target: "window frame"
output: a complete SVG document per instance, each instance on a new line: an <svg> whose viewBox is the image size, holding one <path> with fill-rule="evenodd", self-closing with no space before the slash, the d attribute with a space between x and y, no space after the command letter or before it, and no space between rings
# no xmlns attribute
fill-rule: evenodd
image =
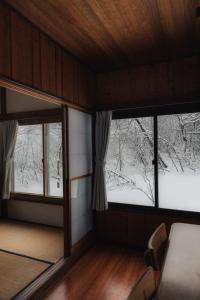
<svg viewBox="0 0 200 300"><path fill-rule="evenodd" d="M33 118L23 118L19 120L18 119L19 125L19 126L38 125L42 125L42 135L43 157L43 194L26 193L22 192L14 192L14 177L11 184L12 186L10 199L12 200L25 201L30 202L43 203L57 205L63 205L63 203L64 193L63 196L52 196L48 195L48 168L47 164L48 156L48 145L47 138L48 124L55 123L61 123L62 129L62 149L63 147L63 126L62 117L59 115L55 114L55 115L48 116L42 117L44 116Z"/></svg>
<svg viewBox="0 0 200 300"><path fill-rule="evenodd" d="M158 119L157 121L158 116L170 115L177 114L191 113L200 112L200 102L195 102L191 103L188 102L172 105L171 104L163 106L145 107L140 107L133 109L134 108L128 109L122 109L116 110L112 112L112 120L119 119L123 119L145 117L152 117L154 125L154 162L153 160L154 168L154 176L155 202L155 206L148 206L136 204L118 203L112 202L108 202L108 207L115 209L123 209L127 210L127 209L149 212L163 213L170 214L175 214L181 216L191 216L195 217L196 216L200 217L200 212L196 211L180 210L176 209L164 208L159 208L159 200L158 193L159 195L158 172L158 136L157 138L158 130Z"/></svg>

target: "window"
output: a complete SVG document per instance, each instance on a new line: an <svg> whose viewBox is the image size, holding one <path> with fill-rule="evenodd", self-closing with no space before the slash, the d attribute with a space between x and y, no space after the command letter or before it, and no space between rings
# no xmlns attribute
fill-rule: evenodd
<svg viewBox="0 0 200 300"><path fill-rule="evenodd" d="M200 212L199 186L200 178L200 113L190 113L162 115L152 117L117 119L113 119L111 125L111 131L107 155L106 174L107 196L109 202L132 204L136 205L155 206L164 209L170 209Z"/></svg>
<svg viewBox="0 0 200 300"><path fill-rule="evenodd" d="M106 175L108 202L115 202L133 204L137 204L149 206L153 206L155 202L154 187L154 167L152 163L154 156L153 117L148 117L144 118L134 118L128 119L112 120L111 127L111 131L107 157Z"/></svg>
<svg viewBox="0 0 200 300"><path fill-rule="evenodd" d="M59 197L63 197L63 180L62 157L62 127L61 123L51 123L47 124L43 124L19 126L14 156L13 192L18 193L35 194L42 195L46 197L50 196Z"/></svg>
<svg viewBox="0 0 200 300"><path fill-rule="evenodd" d="M63 196L63 179L62 174L63 174L62 153L62 128L61 123L51 123L47 125L47 137L48 146L47 144L48 154L48 195L53 196Z"/></svg>
<svg viewBox="0 0 200 300"><path fill-rule="evenodd" d="M159 164L159 196L159 206L162 208L168 208L192 211L200 211L200 190L199 186L200 180L200 113L190 113L188 114L182 114L163 116L158 116L158 147L159 155L164 159L165 166Z"/></svg>

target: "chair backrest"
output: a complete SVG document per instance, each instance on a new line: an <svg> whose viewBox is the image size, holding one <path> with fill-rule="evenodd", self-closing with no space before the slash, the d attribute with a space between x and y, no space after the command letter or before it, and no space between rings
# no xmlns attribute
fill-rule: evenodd
<svg viewBox="0 0 200 300"><path fill-rule="evenodd" d="M140 277L131 291L131 292L129 295L128 300L150 300L154 296L156 289L156 284L155 280L154 271L152 267L148 267Z"/></svg>
<svg viewBox="0 0 200 300"><path fill-rule="evenodd" d="M155 268L153 269L159 270L161 267L165 255L168 238L167 234L166 227L165 223L162 223L162 224L158 226L151 236L148 242L148 254L151 254L152 256L152 266Z"/></svg>

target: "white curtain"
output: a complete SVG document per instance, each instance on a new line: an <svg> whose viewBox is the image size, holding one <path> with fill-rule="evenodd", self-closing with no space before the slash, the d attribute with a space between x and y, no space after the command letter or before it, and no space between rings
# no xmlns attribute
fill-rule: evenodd
<svg viewBox="0 0 200 300"><path fill-rule="evenodd" d="M96 153L95 162L94 184L93 195L93 209L97 211L103 211L108 209L105 180L105 174L104 169L106 161L105 162L107 150L109 138L111 120L112 118L112 113L111 111L107 111L105 112L97 112L96 114L95 131L95 155Z"/></svg>
<svg viewBox="0 0 200 300"><path fill-rule="evenodd" d="M18 122L14 120L10 121L0 122L0 199L9 199L10 197L11 185L11 177L13 162L14 148L15 148L17 133L18 126Z"/></svg>

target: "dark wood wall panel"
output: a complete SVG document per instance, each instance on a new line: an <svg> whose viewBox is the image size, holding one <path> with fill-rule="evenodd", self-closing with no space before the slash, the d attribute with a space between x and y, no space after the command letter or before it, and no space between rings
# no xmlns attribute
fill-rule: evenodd
<svg viewBox="0 0 200 300"><path fill-rule="evenodd" d="M58 46L56 46L56 94L58 97L62 97L62 49Z"/></svg>
<svg viewBox="0 0 200 300"><path fill-rule="evenodd" d="M34 28L32 28L32 32L33 50L33 87L39 89L41 89L41 57L40 40L40 33Z"/></svg>
<svg viewBox="0 0 200 300"><path fill-rule="evenodd" d="M147 247L147 243L150 236L157 226L163 222L165 222L169 231L172 223L179 222L184 222L189 223L200 224L200 219L197 217L186 216L173 213L155 212L149 212L144 210L128 209L124 208L120 209L111 208L106 212L96 213L96 224L97 232L99 239L105 241L109 241L118 243L122 243L139 247L143 248Z"/></svg>
<svg viewBox="0 0 200 300"><path fill-rule="evenodd" d="M97 84L98 106L100 108L110 108L134 106L144 106L169 104L196 100L200 94L200 56L195 56L174 61L134 68L126 69L118 71L105 73L99 73L97 76Z"/></svg>
<svg viewBox="0 0 200 300"><path fill-rule="evenodd" d="M56 93L56 49L55 45L52 41L42 34L41 35L41 72L42 84L41 89L45 91L49 92L55 95Z"/></svg>
<svg viewBox="0 0 200 300"><path fill-rule="evenodd" d="M84 105L87 105L87 99L91 98L90 97L90 87L91 89L90 82L90 72L84 68L83 67L80 63L78 66L78 85L77 89L78 93L77 98L77 102L78 100L80 105L80 103L84 103Z"/></svg>
<svg viewBox="0 0 200 300"><path fill-rule="evenodd" d="M2 73L6 75L6 76L10 76L11 72L10 50L10 23L9 25L10 19L10 12L8 8L1 5L0 6L0 39L1 43L0 50L0 73Z"/></svg>
<svg viewBox="0 0 200 300"><path fill-rule="evenodd" d="M32 49L32 30L31 25L18 15L15 12L11 11L11 40L12 62L12 77L13 79L24 83L32 86L33 79L33 75L32 77L33 72Z"/></svg>
<svg viewBox="0 0 200 300"><path fill-rule="evenodd" d="M22 16L4 3L0 2L0 74L5 76L14 81L24 84L28 86L51 94L61 98L69 102L77 104L82 107L91 108L92 100L91 93L88 92L88 81L90 78L85 75L92 71L90 71L83 65L73 57L70 55L60 46ZM76 71L76 65L83 71L80 72ZM94 78L94 73L92 77Z"/></svg>
<svg viewBox="0 0 200 300"><path fill-rule="evenodd" d="M64 98L70 100L68 101L74 102L74 96L75 92L74 92L76 85L75 83L77 79L76 80L75 73L75 62L66 52L62 51L62 64L63 68L62 73L62 80L63 96Z"/></svg>

